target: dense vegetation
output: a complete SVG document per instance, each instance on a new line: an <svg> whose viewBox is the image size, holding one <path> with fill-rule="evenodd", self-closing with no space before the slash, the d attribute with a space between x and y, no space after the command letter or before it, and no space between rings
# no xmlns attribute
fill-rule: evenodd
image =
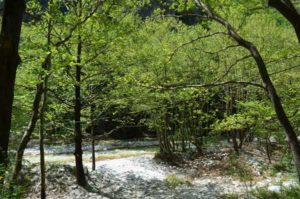
<svg viewBox="0 0 300 199"><path fill-rule="evenodd" d="M0 43L0 109L1 115L0 132L1 146L0 163L2 163L0 175L2 194L10 192L18 183L24 151L30 140L40 143L42 188L45 182L44 141L51 144L58 141L62 144L75 143L76 174L78 185L87 186L88 182L85 176L82 160L82 141L87 140L106 139L115 132L123 133L143 131L155 136L159 142L159 158L170 161L176 161L184 154L192 153L201 156L208 145L215 145L227 139L232 146L232 153L240 154L245 143L259 142L266 152L266 156L271 164L273 152L272 143L274 139L289 151L286 155L294 160L295 171L300 177L300 148L298 140L300 121L300 75L299 71L300 49L298 38L300 23L299 1L281 0L262 1L258 0L241 1L237 0L218 1L210 0L161 1L157 0L140 1L56 0L41 1L26 0L26 12L23 16L23 9L10 1L5 1ZM6 46L14 35L7 30L14 31L16 37L20 36L19 49L7 50ZM5 75L7 64L11 68L18 66L15 83L13 77ZM5 14L22 13L23 20L7 20ZM13 95L14 87L14 98L11 115L8 102L5 98ZM9 28L8 22L17 26L23 21L21 34L16 31L16 27ZM46 191L42 189L41 197L45 198ZM15 47L19 44L17 39L12 42ZM25 1L17 0L22 6ZM290 9L286 14L283 9ZM9 146L7 150L4 139Z"/></svg>

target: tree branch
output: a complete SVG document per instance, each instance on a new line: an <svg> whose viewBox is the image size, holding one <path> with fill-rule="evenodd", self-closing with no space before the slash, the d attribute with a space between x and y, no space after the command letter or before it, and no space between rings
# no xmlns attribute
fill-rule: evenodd
<svg viewBox="0 0 300 199"><path fill-rule="evenodd" d="M299 44L300 44L300 15L297 10L294 6L292 2L289 0L283 0L285 1L277 0L268 0L268 4L269 6L274 8L282 14L293 26L297 36Z"/></svg>

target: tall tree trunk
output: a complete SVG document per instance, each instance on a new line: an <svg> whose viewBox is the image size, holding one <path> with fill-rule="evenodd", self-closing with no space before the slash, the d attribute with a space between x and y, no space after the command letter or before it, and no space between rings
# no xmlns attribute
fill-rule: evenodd
<svg viewBox="0 0 300 199"><path fill-rule="evenodd" d="M82 43L80 35L78 39L77 54L76 77L75 92L75 107L74 111L75 123L75 151L76 171L77 183L82 186L86 186L87 184L84 172L83 164L82 159L82 140L81 119L81 84L80 86L81 80L81 65L82 47Z"/></svg>
<svg viewBox="0 0 300 199"><path fill-rule="evenodd" d="M262 80L270 98L276 113L278 119L284 129L287 140L292 153L299 180L300 182L300 146L295 132L283 108L282 104L275 88L271 80L264 61L260 53L255 45L241 37L235 30L230 23L210 10L201 0L195 0L198 6L200 6L206 13L209 18L224 26L227 30L230 37L234 40L242 47L248 50L251 54L256 63Z"/></svg>
<svg viewBox="0 0 300 199"><path fill-rule="evenodd" d="M44 144L44 138L45 120L45 114L47 99L47 90L46 92L48 81L48 77L49 76L45 77L44 87L45 91L42 98L42 102L40 112L40 127L39 138L40 156L40 174L41 182L40 187L41 185L41 190L40 195L41 199L45 199L46 197L46 192L45 173L45 163Z"/></svg>
<svg viewBox="0 0 300 199"><path fill-rule="evenodd" d="M48 70L49 72L52 62L52 53L50 52L48 56L47 57L45 64L43 64L43 68L46 72L45 76L41 77L43 78L43 88L44 92L42 98L42 103L40 109L40 128L39 137L40 157L40 174L41 182L40 186L41 190L40 193L40 197L41 199L45 199L46 197L46 184L45 161L44 142L45 122L45 113L47 109L47 101L48 87L49 75ZM48 20L47 31L47 47L48 51L51 51L51 47L50 48L51 42L52 24L52 20L50 19ZM53 2L50 0L49 3Z"/></svg>
<svg viewBox="0 0 300 199"><path fill-rule="evenodd" d="M11 125L12 103L13 105L15 79L17 67L20 62L20 58L18 54L18 50L21 30L23 14L25 10L25 0L4 0L4 11L2 19L2 25L0 39L0 110L1 108L0 115L0 165L7 165L7 153L8 149L9 139ZM1 177L5 173L0 173Z"/></svg>
<svg viewBox="0 0 300 199"><path fill-rule="evenodd" d="M75 104L74 108L75 126L75 152L76 172L76 176L78 185L83 186L87 186L87 182L85 177L83 164L82 157L83 152L82 149L82 139L81 118L81 111L82 107L81 102L81 71L82 65L81 67L82 49L82 40L80 35L78 36L77 53L77 64L75 69L76 71L75 77L76 81L75 88ZM82 0L77 1L78 11L78 18L80 19L82 16Z"/></svg>
<svg viewBox="0 0 300 199"><path fill-rule="evenodd" d="M293 26L297 36L299 44L300 44L300 15L297 10L293 4L290 0L283 0L285 1L279 0L268 0L268 4L269 6L274 8L282 14Z"/></svg>

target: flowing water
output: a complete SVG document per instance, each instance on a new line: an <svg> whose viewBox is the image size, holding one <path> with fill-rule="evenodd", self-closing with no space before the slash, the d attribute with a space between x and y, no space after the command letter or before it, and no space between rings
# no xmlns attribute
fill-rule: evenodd
<svg viewBox="0 0 300 199"><path fill-rule="evenodd" d="M157 149L158 141L112 141L108 142L98 143L95 147L95 151L96 161L115 159L125 158L133 156L151 155L153 156ZM74 148L75 148L73 144L67 144L63 145L45 145L45 158L46 162L50 163L67 164L74 165L75 159L73 154ZM31 163L39 163L39 150L38 146L33 146L26 149L24 156L25 161L29 161ZM92 159L92 146L89 144L84 144L82 148L83 148L83 161L87 164L91 163Z"/></svg>

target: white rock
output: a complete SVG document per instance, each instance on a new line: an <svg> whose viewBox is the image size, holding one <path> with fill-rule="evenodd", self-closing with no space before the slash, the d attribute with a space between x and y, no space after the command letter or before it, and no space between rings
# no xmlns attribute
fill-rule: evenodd
<svg viewBox="0 0 300 199"><path fill-rule="evenodd" d="M275 137L273 136L272 135L269 139L270 143L273 144L278 144L278 143Z"/></svg>
<svg viewBox="0 0 300 199"><path fill-rule="evenodd" d="M297 186L297 183L294 181L285 181L287 182L283 182L282 185L283 186L286 188L291 188Z"/></svg>
<svg viewBox="0 0 300 199"><path fill-rule="evenodd" d="M277 185L273 185L268 187L268 191L274 192L278 192L276 193L281 192L282 188L281 186Z"/></svg>

